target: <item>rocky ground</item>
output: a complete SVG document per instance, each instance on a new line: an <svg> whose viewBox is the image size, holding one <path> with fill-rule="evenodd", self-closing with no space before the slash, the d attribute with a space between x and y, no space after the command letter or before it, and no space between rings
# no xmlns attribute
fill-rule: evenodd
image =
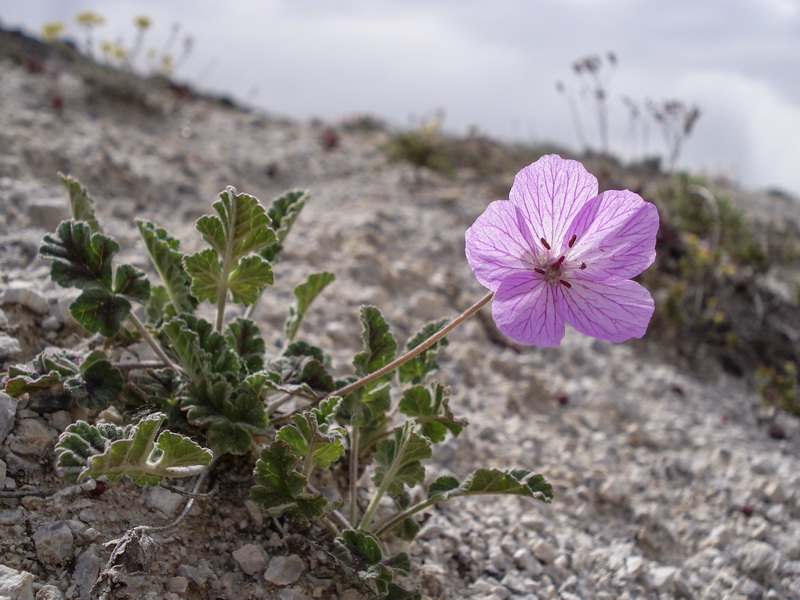
<svg viewBox="0 0 800 600"><path fill-rule="evenodd" d="M417 569L412 581L427 597L449 599L800 598L800 426L781 412L767 414L756 393L709 362L691 370L651 340L613 346L569 331L561 347L547 350L497 345L479 319L454 332L442 363L441 379L454 388L454 409L472 425L437 451L430 473L464 475L477 467L522 467L544 473L557 491L552 505L514 498L458 499L430 511L419 538L406 546ZM47 345L71 347L87 342L66 311L71 292L49 282L49 266L36 256L41 237L67 215L66 198L57 171L76 175L94 194L105 230L119 241L126 261L149 269L132 218L148 217L193 247L193 224L227 184L267 200L289 188L308 188L313 195L291 236L273 288L255 316L276 350L291 289L313 271L332 270L338 277L303 325L306 338L332 353L338 373L347 373L350 357L360 349L359 305L378 305L401 341L427 320L458 312L483 294L463 258L463 232L489 201L504 195L511 183L465 170L452 179L403 163L389 163L382 149L390 135L384 130L292 122L154 84L101 85L84 64L53 55L33 60L42 50L4 34L0 70L0 367L27 361ZM325 550L325 538L309 542L263 514L247 499L252 462L234 461L219 473L215 496L197 501L186 519L173 529L150 531L146 539L132 540L123 565L108 561L115 541L136 525L167 526L182 512L185 499L162 488L144 488L128 483L70 488L53 472L53 446L60 432L77 418L93 417L72 406L41 405L0 395L0 490L27 494L0 498L0 598L205 598L355 599L369 597L364 589L351 588ZM777 423L784 439L768 435Z"/></svg>

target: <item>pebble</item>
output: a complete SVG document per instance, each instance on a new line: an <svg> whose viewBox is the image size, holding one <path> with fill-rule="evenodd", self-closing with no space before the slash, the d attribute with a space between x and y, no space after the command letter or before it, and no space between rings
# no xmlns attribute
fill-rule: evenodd
<svg viewBox="0 0 800 600"><path fill-rule="evenodd" d="M56 586L52 585L43 585L36 593L35 600L64 600L65 598L64 594Z"/></svg>
<svg viewBox="0 0 800 600"><path fill-rule="evenodd" d="M275 585L284 586L294 583L298 579L305 568L303 560L298 555L289 555L287 556L276 556L270 559L268 568L264 575L264 579Z"/></svg>
<svg viewBox="0 0 800 600"><path fill-rule="evenodd" d="M17 400L11 396L3 392L0 392L0 444L4 441L14 426L15 418L17 407Z"/></svg>
<svg viewBox="0 0 800 600"><path fill-rule="evenodd" d="M89 599L91 589L98 577L102 566L102 562L97 544L92 544L79 555L76 561L74 575L74 580L78 587L81 599Z"/></svg>
<svg viewBox="0 0 800 600"><path fill-rule="evenodd" d="M531 550L534 556L540 561L545 564L550 564L557 558L557 549L552 544L545 540L538 540L531 545Z"/></svg>
<svg viewBox="0 0 800 600"><path fill-rule="evenodd" d="M168 517L176 515L183 505L186 499L179 494L158 486L153 486L149 491L146 501L146 506L154 510L159 511Z"/></svg>
<svg viewBox="0 0 800 600"><path fill-rule="evenodd" d="M32 574L24 571L17 571L1 564L0 565L0 598L12 600L34 600L32 586L34 578Z"/></svg>
<svg viewBox="0 0 800 600"><path fill-rule="evenodd" d="M55 199L53 200L43 200L33 201L28 207L28 214L31 226L44 229L49 232L55 231L62 220L70 219L70 210L67 202L62 199Z"/></svg>
<svg viewBox="0 0 800 600"><path fill-rule="evenodd" d="M244 573L248 575L253 576L259 573L263 573L267 565L266 557L262 547L251 543L242 546L231 554Z"/></svg>
<svg viewBox="0 0 800 600"><path fill-rule="evenodd" d="M17 424L13 434L9 438L9 448L20 456L40 458L50 454L51 450L51 444L55 441L56 433L44 424L42 420L38 419L20 419Z"/></svg>
<svg viewBox="0 0 800 600"><path fill-rule="evenodd" d="M49 312L49 303L47 298L33 283L25 281L15 280L8 283L0 293L0 303L11 304L19 304L38 314L45 314Z"/></svg>
<svg viewBox="0 0 800 600"><path fill-rule="evenodd" d="M186 577L180 576L176 576L171 578L167 582L167 591L178 595L179 596L185 596L188 590L189 586L189 581Z"/></svg>
<svg viewBox="0 0 800 600"><path fill-rule="evenodd" d="M55 566L64 564L73 558L74 544L74 537L71 529L65 521L57 521L40 526L33 536L34 544L37 557L40 563L50 570L54 570Z"/></svg>
<svg viewBox="0 0 800 600"><path fill-rule="evenodd" d="M679 569L672 566L663 566L654 568L647 572L646 579L648 589L655 592L664 593L668 592L671 587Z"/></svg>
<svg viewBox="0 0 800 600"><path fill-rule="evenodd" d="M5 334L0 334L0 362L16 360L22 355L22 349L18 340L15 338Z"/></svg>

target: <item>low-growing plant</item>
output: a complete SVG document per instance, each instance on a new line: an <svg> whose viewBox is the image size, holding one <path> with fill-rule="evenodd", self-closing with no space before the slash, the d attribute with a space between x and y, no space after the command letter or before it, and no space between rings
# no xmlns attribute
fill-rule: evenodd
<svg viewBox="0 0 800 600"><path fill-rule="evenodd" d="M453 413L449 389L433 379L448 343L446 335L492 300L497 327L516 342L549 346L560 344L567 322L583 333L617 342L643 335L653 311L653 300L643 287L629 279L652 263L658 219L656 208L629 191L597 193L597 181L579 163L548 155L519 173L508 201L494 201L466 233L467 257L476 278L490 291L458 317L425 324L401 346L377 306L360 308L363 349L353 357L351 374L334 375L328 353L300 339L303 321L314 302L335 279L331 272L314 273L296 287L283 329L284 350L269 356L257 322L228 312L229 302L251 308L273 281L273 267L309 195L302 191L288 191L266 207L255 197L228 187L195 226L207 247L191 254L183 252L179 241L151 220L134 220L158 278L156 283L134 266L116 261L119 245L104 233L90 194L74 177L62 176L73 215L42 241L40 256L52 262L51 277L57 284L81 290L69 311L83 328L104 338L104 349L122 339L140 338L150 346L157 360L132 365L114 364L104 350L52 350L10 369L5 391L13 396L61 387L80 405L96 412L114 404L130 417L126 425L80 421L68 427L56 443L57 470L69 483L100 477L113 482L125 477L140 485L160 485L166 479L197 476L215 467L220 456L258 452L250 498L272 517L290 516L322 524L330 533L330 546L354 579L371 586L380 598L421 598L393 581L396 574L408 574L411 564L406 554L387 555L384 539L412 539L419 529L417 513L444 501L481 494L509 494L550 502L554 491L542 475L525 469L479 468L461 480L448 475L426 482L424 462L431 458L433 446L461 433L467 422ZM318 491L315 483L323 471L335 472L329 480L346 482L335 500ZM214 315L209 321L203 316L209 304ZM412 488L425 484L425 493L412 493Z"/></svg>

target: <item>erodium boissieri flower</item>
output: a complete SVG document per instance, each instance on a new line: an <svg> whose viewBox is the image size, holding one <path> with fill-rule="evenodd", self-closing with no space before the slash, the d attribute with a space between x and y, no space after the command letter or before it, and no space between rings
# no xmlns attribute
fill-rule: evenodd
<svg viewBox="0 0 800 600"><path fill-rule="evenodd" d="M468 261L478 281L493 292L492 311L494 320L501 331L515 341L547 347L559 344L565 332L565 322L584 334L616 342L643 336L654 310L654 302L648 291L639 284L630 280L653 263L655 256L655 241L659 220L656 207L631 191L607 191L598 195L598 181L578 162L548 155L520 171L515 178L508 200L494 201L466 232L466 253Z"/></svg>

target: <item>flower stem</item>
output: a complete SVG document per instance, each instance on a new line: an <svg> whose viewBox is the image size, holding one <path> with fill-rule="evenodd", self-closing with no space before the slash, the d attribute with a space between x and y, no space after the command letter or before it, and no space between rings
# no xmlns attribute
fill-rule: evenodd
<svg viewBox="0 0 800 600"><path fill-rule="evenodd" d="M349 476L350 481L349 496L350 507L349 518L352 523L357 522L358 516L358 490L357 486L359 455L360 431L360 427L356 425L352 425L350 439L350 453Z"/></svg>
<svg viewBox="0 0 800 600"><path fill-rule="evenodd" d="M398 525L411 516L424 509L437 503L440 499L427 499L416 504L377 523L374 533L379 538L385 533Z"/></svg>
<svg viewBox="0 0 800 600"><path fill-rule="evenodd" d="M173 370L177 373L181 373L181 369L176 366L166 354L163 349L152 337L143 324L135 315L133 311L131 311L128 316L132 323L142 336L143 340L145 341L164 364L169 368Z"/></svg>
<svg viewBox="0 0 800 600"><path fill-rule="evenodd" d="M400 357L378 370L325 396L339 396L343 397L357 389L374 381L393 371L397 368L415 357L436 343L473 315L492 299L494 292L490 292L429 338Z"/></svg>

